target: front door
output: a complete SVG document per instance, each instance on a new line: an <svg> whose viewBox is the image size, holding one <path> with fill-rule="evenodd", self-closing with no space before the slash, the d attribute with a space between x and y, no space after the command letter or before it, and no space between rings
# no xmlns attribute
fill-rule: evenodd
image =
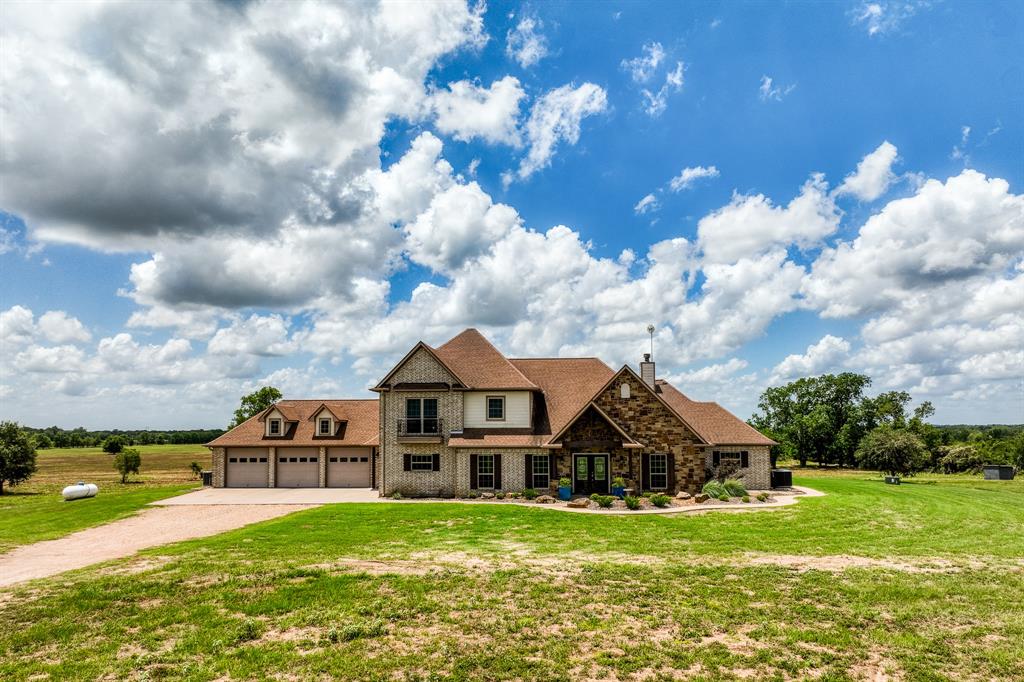
<svg viewBox="0 0 1024 682"><path fill-rule="evenodd" d="M573 489L574 493L587 495L595 493L605 494L609 493L608 466L608 454L574 454L573 477Z"/></svg>

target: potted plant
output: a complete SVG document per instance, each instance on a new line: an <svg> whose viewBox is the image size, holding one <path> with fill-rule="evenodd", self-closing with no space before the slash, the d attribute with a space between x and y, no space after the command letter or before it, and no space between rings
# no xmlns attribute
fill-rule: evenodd
<svg viewBox="0 0 1024 682"><path fill-rule="evenodd" d="M567 477L561 477L558 482L558 496L561 501L568 501L571 497L571 480Z"/></svg>
<svg viewBox="0 0 1024 682"><path fill-rule="evenodd" d="M624 498L625 494L625 482L624 478L620 476L617 476L613 478L611 489L611 494L616 497L620 498Z"/></svg>

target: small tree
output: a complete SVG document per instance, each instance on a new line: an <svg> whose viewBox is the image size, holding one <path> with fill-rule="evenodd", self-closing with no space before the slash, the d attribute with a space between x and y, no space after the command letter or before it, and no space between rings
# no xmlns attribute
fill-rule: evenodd
<svg viewBox="0 0 1024 682"><path fill-rule="evenodd" d="M29 436L15 422L5 421L0 424L0 494L2 496L4 484L14 486L28 480L37 470L35 446Z"/></svg>
<svg viewBox="0 0 1024 682"><path fill-rule="evenodd" d="M911 476L925 467L928 460L928 453L920 438L908 431L885 425L875 429L865 436L856 452L856 459L861 468L878 470L893 476Z"/></svg>
<svg viewBox="0 0 1024 682"><path fill-rule="evenodd" d="M193 461L190 465L190 469L192 474L194 478L199 478L202 473L202 468L197 462Z"/></svg>
<svg viewBox="0 0 1024 682"><path fill-rule="evenodd" d="M37 449L49 449L54 447L51 439L44 433L39 433L34 436L34 444Z"/></svg>
<svg viewBox="0 0 1024 682"><path fill-rule="evenodd" d="M114 462L114 467L121 475L121 484L127 483L127 478L130 473L138 474L141 466L141 453L136 449L132 448L122 449L115 457Z"/></svg>
<svg viewBox="0 0 1024 682"><path fill-rule="evenodd" d="M124 450L125 445L124 440L120 435L112 435L105 439L102 445L102 450L106 453L116 455Z"/></svg>

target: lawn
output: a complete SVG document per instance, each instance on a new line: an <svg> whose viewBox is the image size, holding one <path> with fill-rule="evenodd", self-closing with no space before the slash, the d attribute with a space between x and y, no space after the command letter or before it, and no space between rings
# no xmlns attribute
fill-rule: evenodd
<svg viewBox="0 0 1024 682"><path fill-rule="evenodd" d="M31 584L0 598L0 678L227 679L678 679L883 679L1024 679L1024 483L938 477L893 488L863 475L802 477L797 481L828 493L790 507L755 512L633 517L570 514L512 505L376 504L326 506L206 539L151 550L138 557Z"/></svg>
<svg viewBox="0 0 1024 682"><path fill-rule="evenodd" d="M141 475L132 475L128 484L120 484L120 476L113 468L113 457L96 448L47 449L38 451L38 471L28 483L6 489L0 499L0 554L18 545L62 536L75 531L129 515L150 502L182 492L198 484L192 478L189 466L193 460L209 468L209 451L201 445L152 445L138 447L142 454ZM101 488L97 498L66 502L59 496L62 488L79 480L95 483Z"/></svg>

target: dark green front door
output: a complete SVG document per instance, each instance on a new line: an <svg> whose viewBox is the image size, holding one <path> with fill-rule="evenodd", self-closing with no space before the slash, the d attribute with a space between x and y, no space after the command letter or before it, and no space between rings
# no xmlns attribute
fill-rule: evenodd
<svg viewBox="0 0 1024 682"><path fill-rule="evenodd" d="M608 465L608 454L574 454L573 471L573 493L588 495L594 493L608 494L609 490Z"/></svg>

